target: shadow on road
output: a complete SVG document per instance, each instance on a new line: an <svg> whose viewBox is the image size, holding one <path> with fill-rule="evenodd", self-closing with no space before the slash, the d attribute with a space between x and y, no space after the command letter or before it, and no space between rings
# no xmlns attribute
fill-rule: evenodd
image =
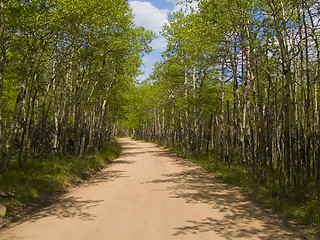
<svg viewBox="0 0 320 240"><path fill-rule="evenodd" d="M178 173L170 174L164 174L163 178L154 180L148 183L171 183L169 189L171 198L181 198L190 204L208 204L212 206L212 210L216 212L216 216L207 218L200 221L189 220L185 226L175 228L174 236L181 236L189 234L196 234L200 232L214 232L222 237L226 239L236 239L240 238L244 239L248 238L263 239L305 239L297 232L298 227L291 223L285 221L271 211L262 207L253 197L237 188L224 183L213 175L198 167L193 167Z"/></svg>
<svg viewBox="0 0 320 240"><path fill-rule="evenodd" d="M249 194L246 193L239 188L226 184L212 174L190 162L177 157L169 151L163 148L144 144L142 153L140 143L130 141L128 144L123 144L123 152L120 156L135 157L142 155L142 154L161 157L181 166L182 171L168 174L164 174L158 179L152 181L140 183L144 184L148 183L163 184L169 192L171 198L183 199L188 204L205 204L211 206L211 211L208 211L208 215L202 219L190 219L180 226L175 227L172 235L180 239L184 239L186 235L190 235L208 232L213 233L225 239L262 239L266 240L281 239L305 239L305 233L300 230L298 226L281 218L280 216L265 208Z"/></svg>
<svg viewBox="0 0 320 240"><path fill-rule="evenodd" d="M121 157L135 157L137 156L150 154L154 156L161 156L164 152L160 150L146 150L143 152L139 151L129 152L125 152L121 154Z"/></svg>
<svg viewBox="0 0 320 240"><path fill-rule="evenodd" d="M140 155L147 155L160 156L164 156L168 157L168 150L158 147L154 145L150 146L143 146L143 148L142 149L141 144L132 142L126 143L127 142L122 142L121 144L122 150L120 155L121 157L120 158L132 157L136 157Z"/></svg>
<svg viewBox="0 0 320 240"><path fill-rule="evenodd" d="M63 199L57 203L47 208L33 216L30 220L34 222L39 219L47 217L68 218L78 218L84 221L91 221L95 219L96 217L95 215L89 214L87 210L94 207L100 205L103 200L83 200L79 198L72 197L68 197Z"/></svg>
<svg viewBox="0 0 320 240"><path fill-rule="evenodd" d="M44 203L44 205L50 205L46 207L42 207L40 211L34 214L34 215L28 219L33 222L37 221L39 219L47 217L68 218L77 218L83 221L92 221L97 217L94 215L89 213L88 209L98 206L104 201L102 200L90 200L72 197L64 197L54 204L50 203ZM99 172L89 180L81 185L88 187L102 183L113 181L120 178L128 177L125 171L113 170L108 170L106 169ZM121 162L116 163L119 164L126 164Z"/></svg>
<svg viewBox="0 0 320 240"><path fill-rule="evenodd" d="M96 185L100 183L104 183L112 181L114 181L119 178L129 177L124 173L126 173L125 171L113 170L105 170L100 172L86 183L86 185ZM116 163L118 164L131 164L129 163L124 163L124 161L123 161Z"/></svg>

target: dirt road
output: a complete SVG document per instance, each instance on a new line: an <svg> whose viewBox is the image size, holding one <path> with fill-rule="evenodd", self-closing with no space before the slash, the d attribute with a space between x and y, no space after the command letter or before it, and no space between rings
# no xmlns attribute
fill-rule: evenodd
<svg viewBox="0 0 320 240"><path fill-rule="evenodd" d="M70 240L132 240L207 239L306 239L294 226L279 219L276 215L259 207L252 198L238 189L224 184L211 174L192 164L178 159L163 149L152 144L132 140L128 138L119 139L123 147L123 151L120 157L111 165L86 184L73 190L58 202L30 218L29 220L9 229L0 232L0 240L18 239L47 240L53 239Z"/></svg>

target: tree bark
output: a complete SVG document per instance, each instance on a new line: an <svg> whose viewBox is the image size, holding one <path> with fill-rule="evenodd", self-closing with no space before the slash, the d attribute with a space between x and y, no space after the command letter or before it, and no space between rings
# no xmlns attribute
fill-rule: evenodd
<svg viewBox="0 0 320 240"><path fill-rule="evenodd" d="M3 105L2 101L3 91L4 73L6 65L6 49L5 42L6 32L5 25L6 27L5 20L5 8L4 3L0 0L0 148L3 149L2 145L3 143L3 129L2 131L3 125ZM3 169L5 164L2 161L2 154L4 154L0 152L0 173Z"/></svg>

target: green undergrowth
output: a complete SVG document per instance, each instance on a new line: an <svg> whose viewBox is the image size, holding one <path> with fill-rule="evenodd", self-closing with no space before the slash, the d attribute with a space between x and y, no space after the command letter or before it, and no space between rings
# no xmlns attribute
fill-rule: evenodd
<svg viewBox="0 0 320 240"><path fill-rule="evenodd" d="M230 166L227 162L219 161L216 157L210 156L202 156L202 157L183 154L179 149L163 144L155 143L166 147L173 152L187 160L191 161L202 167L208 171L214 173L217 177L221 179L226 183L236 186L238 186L250 193L262 203L264 207L270 208L286 217L287 219L292 220L302 225L310 232L319 234L320 224L320 202L318 197L314 195L302 195L291 190L283 186L281 187L274 182L262 182L257 180L253 175L251 169L247 168L241 164L233 163Z"/></svg>
<svg viewBox="0 0 320 240"><path fill-rule="evenodd" d="M7 171L0 175L0 192L13 193L13 197L0 198L0 202L6 206L9 214L18 209L43 199L50 199L51 196L54 196L65 191L67 187L76 184L89 177L108 163L120 153L120 145L116 142L107 144L98 154L89 154L83 157L67 156L48 156L45 158L30 158L27 165L23 168L19 168L17 163L13 162Z"/></svg>

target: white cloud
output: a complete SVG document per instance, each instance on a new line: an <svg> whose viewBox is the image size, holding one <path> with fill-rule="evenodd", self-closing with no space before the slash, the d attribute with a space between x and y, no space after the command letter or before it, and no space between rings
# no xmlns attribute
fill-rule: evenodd
<svg viewBox="0 0 320 240"><path fill-rule="evenodd" d="M154 40L152 41L151 46L154 49L158 49L165 50L167 45L166 39L164 37L160 36L159 36Z"/></svg>
<svg viewBox="0 0 320 240"><path fill-rule="evenodd" d="M159 9L154 6L149 2L133 1L129 1L129 3L135 15L135 21L136 25L140 26L140 25L145 27L147 29L155 31L158 34L161 29L163 24L167 22L167 15L170 11L167 9Z"/></svg>
<svg viewBox="0 0 320 240"><path fill-rule="evenodd" d="M137 77L138 81L142 82L143 80L147 79L152 72L153 64L155 63L156 59L153 55L155 54L151 53L151 57L150 55L145 55L143 58L143 65L141 70L144 72Z"/></svg>

